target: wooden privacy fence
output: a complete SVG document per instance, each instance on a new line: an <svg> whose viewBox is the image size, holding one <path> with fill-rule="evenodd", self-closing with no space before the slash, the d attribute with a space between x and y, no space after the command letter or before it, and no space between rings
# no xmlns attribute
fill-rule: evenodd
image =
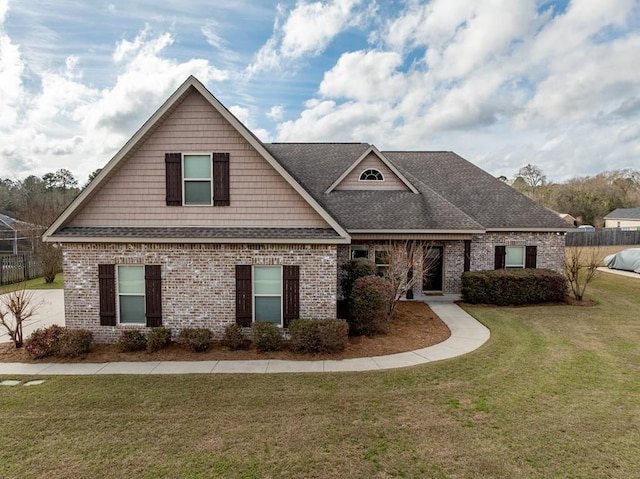
<svg viewBox="0 0 640 479"><path fill-rule="evenodd" d="M0 256L0 285L14 283L42 276L42 266L39 258L35 255L26 253L24 254L10 255Z"/></svg>
<svg viewBox="0 0 640 479"><path fill-rule="evenodd" d="M640 230L631 231L627 231L615 228L608 228L591 232L573 232L567 233L566 242L566 246L604 246L627 245L640 245Z"/></svg>

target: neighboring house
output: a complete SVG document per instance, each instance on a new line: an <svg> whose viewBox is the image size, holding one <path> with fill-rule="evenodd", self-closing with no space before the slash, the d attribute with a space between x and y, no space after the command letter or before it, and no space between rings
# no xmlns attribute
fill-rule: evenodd
<svg viewBox="0 0 640 479"><path fill-rule="evenodd" d="M115 341L124 327L167 326L176 332L183 327L207 326L220 335L227 325L236 322L245 327L256 321L269 321L284 327L294 318L327 318L336 316L339 265L354 257L368 257L384 268L386 246L393 241L424 240L432 243L427 253L435 264L418 282L418 288L427 292L460 293L463 270L536 267L562 271L567 224L559 217L452 152L383 152L367 143L262 143L197 80L191 76L124 146L43 235L45 241L60 243L63 250L66 324L70 327L91 329L98 341Z"/></svg>
<svg viewBox="0 0 640 479"><path fill-rule="evenodd" d="M636 207L632 208L618 208L608 214L604 217L605 223L605 228L619 228L631 230L640 229L640 207Z"/></svg>
<svg viewBox="0 0 640 479"><path fill-rule="evenodd" d="M577 219L571 215L567 213L559 213L560 218L561 218L566 222L573 226L576 226L577 224Z"/></svg>

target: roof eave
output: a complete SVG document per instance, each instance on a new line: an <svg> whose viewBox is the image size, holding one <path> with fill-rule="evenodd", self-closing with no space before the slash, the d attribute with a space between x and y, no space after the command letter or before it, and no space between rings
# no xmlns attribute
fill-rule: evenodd
<svg viewBox="0 0 640 479"><path fill-rule="evenodd" d="M347 231L351 234L484 234L486 230L482 229L350 229Z"/></svg>
<svg viewBox="0 0 640 479"><path fill-rule="evenodd" d="M535 227L511 227L509 228L487 228L486 231L487 233L494 232L522 232L561 233L566 233L578 230L574 227L569 227L563 228L559 227L555 228Z"/></svg>
<svg viewBox="0 0 640 479"><path fill-rule="evenodd" d="M287 238L222 238L182 237L178 238L174 237L125 237L119 236L115 237L99 236L92 237L64 236L50 236L45 241L52 243L149 243L156 244L160 243L175 244L282 244L349 244L352 240L344 237L324 239L316 238L301 238L297 239Z"/></svg>

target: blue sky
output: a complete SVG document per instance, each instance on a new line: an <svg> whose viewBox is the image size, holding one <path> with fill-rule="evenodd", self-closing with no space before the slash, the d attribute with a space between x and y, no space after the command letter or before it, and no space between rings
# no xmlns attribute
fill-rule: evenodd
<svg viewBox="0 0 640 479"><path fill-rule="evenodd" d="M422 1L306 0L273 2L243 0L169 1L0 0L0 177L16 179L68 167L83 184L89 172L104 165L189 74L193 74L264 141L368 141L385 150L453 150L493 174L511 177L528 162L540 166L552 182L614 169L640 168L640 0L442 0Z"/></svg>

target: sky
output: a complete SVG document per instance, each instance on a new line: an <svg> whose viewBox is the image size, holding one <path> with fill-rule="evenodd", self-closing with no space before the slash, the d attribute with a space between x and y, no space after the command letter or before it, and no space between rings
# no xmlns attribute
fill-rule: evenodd
<svg viewBox="0 0 640 479"><path fill-rule="evenodd" d="M454 151L494 175L513 178L521 167L533 163L553 182L625 168L640 169L640 0L284 0L277 2L258 0L94 0L0 0L0 178L18 179L68 168L83 185L91 172L105 164L190 74L196 77L264 142L295 141L370 142L382 150Z"/></svg>

